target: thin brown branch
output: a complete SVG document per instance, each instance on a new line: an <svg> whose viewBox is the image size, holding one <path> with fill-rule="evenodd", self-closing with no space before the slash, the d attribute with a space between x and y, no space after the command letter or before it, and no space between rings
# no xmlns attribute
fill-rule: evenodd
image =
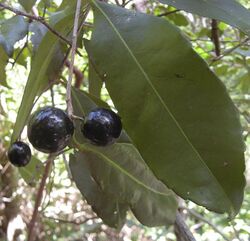
<svg viewBox="0 0 250 241"><path fill-rule="evenodd" d="M182 216L178 210L176 217L176 220L174 225L175 227L175 232L177 237L179 237L179 240L188 241L196 241L193 235L188 227L185 222Z"/></svg>
<svg viewBox="0 0 250 241"><path fill-rule="evenodd" d="M82 83L84 78L84 74L75 66L73 66L73 73L75 77L75 85L74 83L75 88L79 89ZM68 60L65 61L65 66L70 67L70 61Z"/></svg>
<svg viewBox="0 0 250 241"><path fill-rule="evenodd" d="M182 10L176 9L176 10L165 12L161 14L158 14L157 17L161 17L171 15L169 14L173 14Z"/></svg>
<svg viewBox="0 0 250 241"><path fill-rule="evenodd" d="M38 210L40 206L42 201L43 193L46 183L47 178L49 174L51 166L55 157L54 155L50 155L48 158L45 168L44 172L39 188L36 199L33 213L28 229L28 237L27 241L33 241L35 237L34 236L34 229L36 222L38 214Z"/></svg>
<svg viewBox="0 0 250 241"><path fill-rule="evenodd" d="M0 7L1 7L10 11L17 15L23 16L29 18L30 20L34 20L40 22L42 24L50 31L58 37L65 42L70 46L72 45L71 42L59 33L48 24L43 17L37 16L23 12L19 10L9 6L3 3L0 3Z"/></svg>
<svg viewBox="0 0 250 241"><path fill-rule="evenodd" d="M212 18L211 27L212 27L211 32L211 39L213 42L214 43L216 56L220 56L220 44L219 33L218 24L217 20L213 19Z"/></svg>
<svg viewBox="0 0 250 241"><path fill-rule="evenodd" d="M214 231L215 231L222 236L224 240L229 241L231 240L225 236L216 226L217 225L215 225L211 222L198 213L191 209L187 208L184 207L183 209L187 210L191 215L205 223L206 223L214 229Z"/></svg>
<svg viewBox="0 0 250 241"><path fill-rule="evenodd" d="M235 46L225 51L224 52L224 53L217 57L212 59L211 63L209 64L211 65L217 61L221 60L221 59L230 54L235 50L240 47L247 43L250 39L250 37L247 37L247 38Z"/></svg>
<svg viewBox="0 0 250 241"><path fill-rule="evenodd" d="M75 15L73 32L72 39L72 43L71 58L69 70L69 75L67 85L66 99L67 107L67 111L69 116L71 117L73 113L73 109L71 95L71 88L73 75L74 63L75 56L77 45L77 41L78 25L81 7L81 0L77 0L76 12Z"/></svg>
<svg viewBox="0 0 250 241"><path fill-rule="evenodd" d="M66 223L76 225L80 225L85 223L89 221L90 220L98 219L98 217L96 216L88 218L85 219L81 221L71 220L67 220L59 218L53 218L55 217L46 216L44 213L44 217L48 219L49 219L62 223Z"/></svg>

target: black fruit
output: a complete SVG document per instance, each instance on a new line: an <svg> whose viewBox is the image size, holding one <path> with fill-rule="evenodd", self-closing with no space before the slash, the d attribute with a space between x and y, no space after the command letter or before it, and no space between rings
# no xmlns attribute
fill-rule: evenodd
<svg viewBox="0 0 250 241"><path fill-rule="evenodd" d="M113 143L115 139L119 137L122 129L122 125L120 117L114 112L108 109L102 108L97 108L93 110L86 117L81 129L82 132L84 136L88 139L94 144L98 145L103 146Z"/></svg>
<svg viewBox="0 0 250 241"><path fill-rule="evenodd" d="M60 151L65 148L68 144L74 132L74 126L72 121L64 111L60 109L53 107L44 107L33 114L29 122L28 129L28 136L29 140L34 147L38 150L42 152L48 153L52 153Z"/></svg>
<svg viewBox="0 0 250 241"><path fill-rule="evenodd" d="M30 162L31 158L31 151L29 147L26 143L19 141L15 141L11 146L8 151L8 157L10 162L14 165L18 167L22 167L27 165Z"/></svg>

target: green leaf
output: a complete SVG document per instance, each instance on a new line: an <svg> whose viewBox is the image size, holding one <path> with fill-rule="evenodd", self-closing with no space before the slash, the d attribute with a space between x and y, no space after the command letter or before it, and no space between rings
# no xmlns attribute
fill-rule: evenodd
<svg viewBox="0 0 250 241"><path fill-rule="evenodd" d="M175 14L169 14L171 15L167 16L167 19L171 20L175 25L180 26L187 26L189 23L185 16L181 15L183 14L178 14L179 13Z"/></svg>
<svg viewBox="0 0 250 241"><path fill-rule="evenodd" d="M116 144L106 147L96 147L90 144L82 145L77 142L77 147L82 153L82 160L86 160L92 176L105 192L117 197L119 201L128 203L135 217L143 224L149 226L160 226L173 224L175 220L177 205L176 197L164 184L157 179L146 165L135 147L131 144Z"/></svg>
<svg viewBox="0 0 250 241"><path fill-rule="evenodd" d="M1 45L0 46L0 57L1 55L0 62L0 85L2 85L6 87L8 86L6 80L6 72L5 68L8 62L8 57L5 51Z"/></svg>
<svg viewBox="0 0 250 241"><path fill-rule="evenodd" d="M54 79L60 70L60 68L63 64L63 56L60 61L53 64L51 64L56 55L61 54L56 50L58 50L60 41L58 37L49 31L48 31L43 38L32 60L31 69L21 102L12 136L12 142L17 139L26 123L33 106L33 103L36 97L40 95L48 86L50 81L54 80ZM60 11L61 16L56 16L57 23L52 27L57 31L63 36L67 36L71 31L73 25L74 13L74 9L68 8L64 11Z"/></svg>
<svg viewBox="0 0 250 241"><path fill-rule="evenodd" d="M206 17L219 20L224 22L230 25L238 28L250 36L250 12L236 1L234 0L211 0L207 1L195 0L159 0L161 3L170 5L183 10Z"/></svg>
<svg viewBox="0 0 250 241"><path fill-rule="evenodd" d="M103 83L102 81L94 69L94 68L90 61L89 62L89 74L88 79L89 89L89 93L99 98L100 96Z"/></svg>
<svg viewBox="0 0 250 241"><path fill-rule="evenodd" d="M128 209L128 204L119 202L115 194L114 196L106 193L92 177L89 169L87 161L85 159L83 154L78 152L73 155L70 155L70 160L69 164L72 175L77 187L99 217L108 225L115 228L120 229L123 225L125 221L126 217L126 213Z"/></svg>
<svg viewBox="0 0 250 241"><path fill-rule="evenodd" d="M44 166L42 162L35 157L33 155L32 158L28 165L24 167L19 168L19 172L26 183L31 186L35 186L35 185L40 179L44 171Z"/></svg>
<svg viewBox="0 0 250 241"><path fill-rule="evenodd" d="M116 196L121 203L125 202L129 204L133 212L139 221L144 224L150 226L158 226L174 223L177 205L176 200L172 192L166 188L167 187L157 180L145 163L136 149L132 144L119 143L105 147L96 147L83 141L81 135L79 127L76 127L74 142L78 149L82 151L82 158L87 164L92 176L99 184L105 193ZM73 107L77 114L83 115L86 109L92 109L90 106L91 100L80 91L73 89ZM83 145L79 143L86 143Z"/></svg>
<svg viewBox="0 0 250 241"><path fill-rule="evenodd" d="M245 183L244 172L244 143L242 137L242 129L239 122L238 113L224 86L207 65L195 52L177 28L163 19L148 15L134 12L100 2L93 2L94 18L94 28L91 41L86 45L89 56L99 73L105 80L105 84L114 103L122 118L124 127L145 161L157 177L184 199L189 199L209 209L220 213L227 212L233 216L238 212L242 202Z"/></svg>
<svg viewBox="0 0 250 241"><path fill-rule="evenodd" d="M0 28L0 45L2 45L8 55L11 57L12 54L14 49L14 44L18 41L24 38L28 31L28 24L26 20L25 20L23 16L15 16L2 22Z"/></svg>
<svg viewBox="0 0 250 241"><path fill-rule="evenodd" d="M35 4L37 0L18 0L18 1L24 8L27 12L30 12L32 8Z"/></svg>

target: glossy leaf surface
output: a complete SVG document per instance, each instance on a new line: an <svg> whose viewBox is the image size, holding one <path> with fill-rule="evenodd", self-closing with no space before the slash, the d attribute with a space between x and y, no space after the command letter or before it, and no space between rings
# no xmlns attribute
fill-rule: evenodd
<svg viewBox="0 0 250 241"><path fill-rule="evenodd" d="M93 6L95 19L92 39L86 46L92 61L105 83L111 97L122 118L125 129L147 164L157 177L184 199L189 199L216 212L227 212L232 215L236 214L241 206L245 181L243 173L245 168L244 163L244 144L242 138L242 132L236 108L229 97L225 88L221 82L208 67L206 63L198 56L176 27L164 20L156 17L127 10L100 2L93 1Z"/></svg>

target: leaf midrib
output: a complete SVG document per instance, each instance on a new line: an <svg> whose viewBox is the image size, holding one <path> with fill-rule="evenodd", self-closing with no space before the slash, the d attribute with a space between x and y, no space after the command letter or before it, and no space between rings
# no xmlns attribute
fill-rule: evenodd
<svg viewBox="0 0 250 241"><path fill-rule="evenodd" d="M169 194L163 193L156 190L146 185L142 182L137 179L132 175L117 164L109 158L104 155L104 154L92 149L93 148L88 147L85 145L79 143L76 139L75 134L73 137L73 141L76 145L81 151L89 151L93 152L98 155L102 157L107 161L111 164L110 165L117 169L122 173L127 176L139 185L143 186L144 188L157 194L160 195L167 197L171 196L172 195L172 191L169 190ZM85 113L80 103L76 97L74 92L71 93L73 93L73 97L76 101L78 105L78 106L81 110L81 112Z"/></svg>
<svg viewBox="0 0 250 241"><path fill-rule="evenodd" d="M127 171L121 167L104 154L82 144L78 143L74 135L73 140L75 144L76 144L77 148L83 152L87 151L88 152L92 152L97 155L99 156L109 163L112 167L116 169L128 177L133 181L147 190L161 196L168 197L172 196L173 192L169 190L169 194L160 192L146 185L142 182L136 178Z"/></svg>
<svg viewBox="0 0 250 241"><path fill-rule="evenodd" d="M172 113L164 102L162 98L156 89L145 71L139 62L136 58L131 50L117 29L110 19L107 15L97 3L96 0L91 0L92 2L98 9L106 19L115 33L116 33L118 37L127 50L131 57L134 61L137 66L153 90L153 91L174 122L185 139L198 158L203 164L217 184L219 188L222 192L232 208L233 207L234 210L234 206L231 201L227 194L211 171L206 164L199 153L195 148L177 121Z"/></svg>

